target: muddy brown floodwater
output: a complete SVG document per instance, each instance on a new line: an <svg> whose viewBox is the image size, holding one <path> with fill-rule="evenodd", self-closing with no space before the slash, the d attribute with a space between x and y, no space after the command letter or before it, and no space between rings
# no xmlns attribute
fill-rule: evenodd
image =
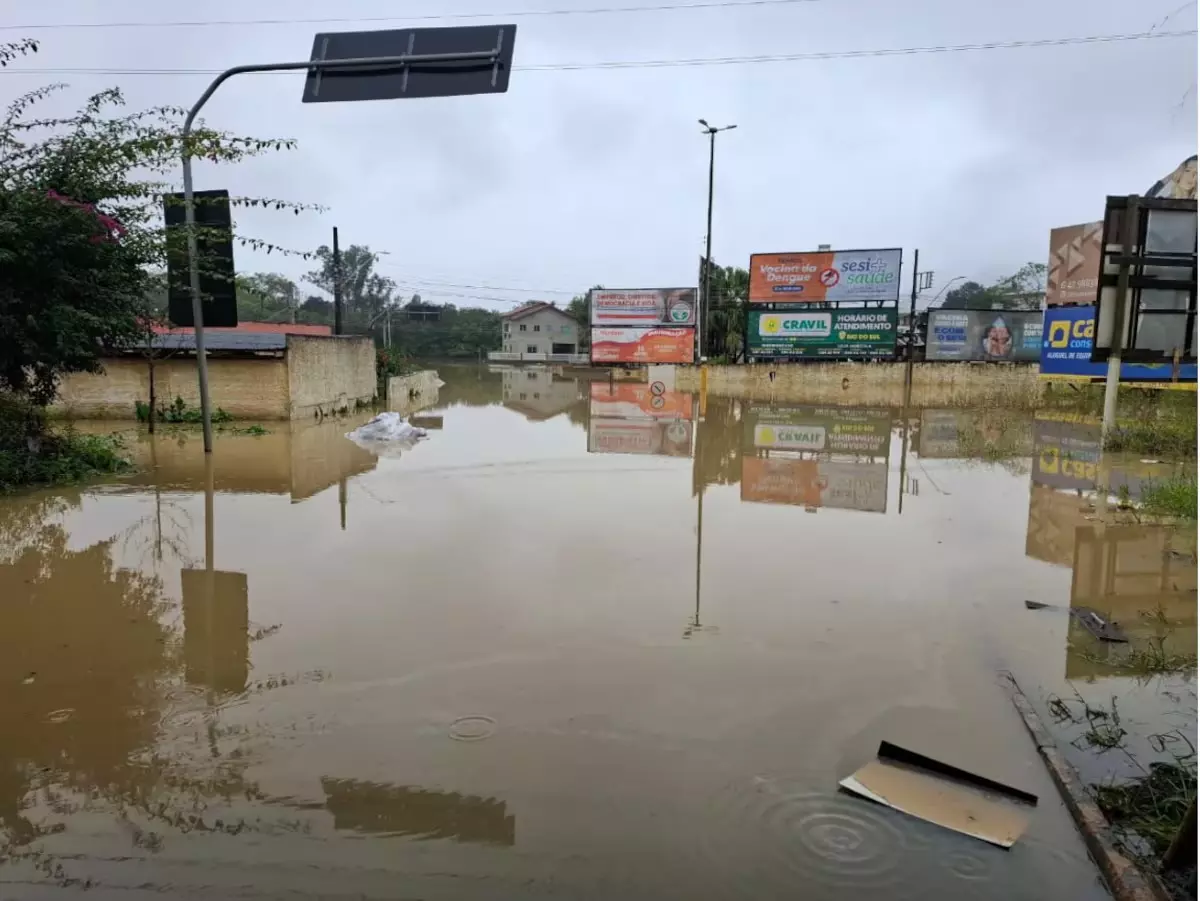
<svg viewBox="0 0 1200 901"><path fill-rule="evenodd" d="M442 369L441 427L410 451L378 457L342 437L355 421L273 426L269 436L220 435L207 472L197 434L177 431L132 438L139 473L104 484L4 497L0 512L0 898L184 898L625 899L1091 899L1107 894L996 675L1008 667L1038 687L1072 676L1068 616L1024 610L1025 598L1072 604L1079 529L1092 533L1077 496L1099 458L1087 427L996 411L980 413L781 406L710 397L701 421L693 397L559 377L541 370ZM872 757L884 738L1033 791L1042 798L1028 832L1007 852L837 792L837 782Z"/></svg>

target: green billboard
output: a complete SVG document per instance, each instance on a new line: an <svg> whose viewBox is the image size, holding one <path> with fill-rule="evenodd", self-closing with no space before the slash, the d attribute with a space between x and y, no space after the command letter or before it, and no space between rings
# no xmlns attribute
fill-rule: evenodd
<svg viewBox="0 0 1200 901"><path fill-rule="evenodd" d="M748 333L748 351L750 357L799 357L813 358L892 357L895 352L897 325L896 308L770 312L753 311L749 314Z"/></svg>
<svg viewBox="0 0 1200 901"><path fill-rule="evenodd" d="M892 416L888 409L819 407L789 407L752 405L744 414L743 446L745 450L763 450L800 451L862 455L887 458L889 454L892 431Z"/></svg>

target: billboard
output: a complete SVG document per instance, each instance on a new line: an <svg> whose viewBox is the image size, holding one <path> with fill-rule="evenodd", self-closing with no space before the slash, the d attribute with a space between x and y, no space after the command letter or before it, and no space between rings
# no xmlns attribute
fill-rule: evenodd
<svg viewBox="0 0 1200 901"><path fill-rule="evenodd" d="M889 455L892 421L888 410L874 409L806 407L784 408L763 406L749 408L744 419L744 445L746 449L802 451L878 456L885 458Z"/></svg>
<svg viewBox="0 0 1200 901"><path fill-rule="evenodd" d="M692 441L693 427L690 421L676 419L670 420L604 418L591 417L588 424L588 452L593 453L657 455L679 457L690 457L692 453Z"/></svg>
<svg viewBox="0 0 1200 901"><path fill-rule="evenodd" d="M694 330L690 328L608 328L594 327L591 331L591 362L610 363L691 363L694 358Z"/></svg>
<svg viewBox="0 0 1200 901"><path fill-rule="evenodd" d="M1103 221L1052 229L1050 236L1050 250L1047 274L1046 306L1050 307L1067 304L1094 304L1097 294L1102 255L1101 243L1103 228Z"/></svg>
<svg viewBox="0 0 1200 901"><path fill-rule="evenodd" d="M930 310L927 333L926 360L937 361L1035 362L1040 359L1042 339L1042 311L978 310Z"/></svg>
<svg viewBox="0 0 1200 901"><path fill-rule="evenodd" d="M892 357L895 353L897 313L895 308L883 309L818 310L781 312L752 311L749 315L748 350L751 357Z"/></svg>
<svg viewBox="0 0 1200 901"><path fill-rule="evenodd" d="M796 303L850 301L897 301L899 296L902 250L891 249L759 254L751 255L748 299L750 303Z"/></svg>
<svg viewBox="0 0 1200 901"><path fill-rule="evenodd" d="M590 413L591 417L634 419L691 419L693 411L693 396L689 393L667 389L659 384L624 382L611 383L603 382L592 382L590 386Z"/></svg>
<svg viewBox="0 0 1200 901"><path fill-rule="evenodd" d="M811 507L826 507L882 513L886 512L887 463L832 463L822 461L745 456L742 462L741 497L742 502L783 504Z"/></svg>
<svg viewBox="0 0 1200 901"><path fill-rule="evenodd" d="M193 203L203 324L206 328L238 326L232 222L229 192L222 190L193 191ZM190 259L187 244L186 211L183 193L163 194L167 258L168 313L171 323L178 326L195 327L190 286Z"/></svg>
<svg viewBox="0 0 1200 901"><path fill-rule="evenodd" d="M592 289L589 293L590 323L594 326L692 326L696 325L697 288L670 288L666 289L644 289L624 290Z"/></svg>
<svg viewBox="0 0 1200 901"><path fill-rule="evenodd" d="M1052 308L1045 310L1040 372L1044 376L1104 378L1107 372L1107 362L1092 362L1095 324L1095 305ZM1123 381L1140 381L1171 380L1173 372L1172 363L1136 363L1122 362L1120 377ZM1180 364L1179 379L1194 382L1197 378L1197 363Z"/></svg>

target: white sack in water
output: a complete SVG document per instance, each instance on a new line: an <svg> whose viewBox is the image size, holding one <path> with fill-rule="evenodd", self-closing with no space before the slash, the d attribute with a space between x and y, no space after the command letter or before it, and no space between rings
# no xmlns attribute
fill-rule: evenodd
<svg viewBox="0 0 1200 901"><path fill-rule="evenodd" d="M426 430L411 425L397 412L385 412L376 416L361 426L346 434L348 438L361 446L372 448L385 443L396 443L411 446L427 435Z"/></svg>

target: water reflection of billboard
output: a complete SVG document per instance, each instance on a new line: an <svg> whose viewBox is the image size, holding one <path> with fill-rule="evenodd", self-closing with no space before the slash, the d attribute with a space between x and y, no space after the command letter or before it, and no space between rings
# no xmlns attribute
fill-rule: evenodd
<svg viewBox="0 0 1200 901"><path fill-rule="evenodd" d="M887 457L889 453L892 423L890 412L884 409L820 407L782 407L759 406L750 408L745 417L744 446L748 448L849 454Z"/></svg>
<svg viewBox="0 0 1200 901"><path fill-rule="evenodd" d="M1100 423L1062 421L1038 416L1035 420L1035 443L1032 478L1035 483L1058 489L1077 491L1091 491L1096 487L1097 470L1101 455Z"/></svg>
<svg viewBox="0 0 1200 901"><path fill-rule="evenodd" d="M679 457L690 457L692 453L692 422L680 419L666 420L603 418L593 416L589 419L588 434L588 450L592 453L660 455Z"/></svg>
<svg viewBox="0 0 1200 901"><path fill-rule="evenodd" d="M1069 625L1065 675L1071 679L1112 675L1127 671L1122 668L1129 652L1153 646L1168 654L1193 654L1196 647L1197 605L1197 571L1194 561L1195 537L1166 526L1089 524L1076 527L1070 602L1072 609L1086 608L1122 625L1130 643L1114 645L1096 640L1073 616Z"/></svg>
<svg viewBox="0 0 1200 901"><path fill-rule="evenodd" d="M742 461L741 500L745 502L782 504L812 507L826 507L884 513L886 509L887 463L847 463L783 458L747 457Z"/></svg>
<svg viewBox="0 0 1200 901"><path fill-rule="evenodd" d="M644 383L622 382L592 382L590 386L590 416L605 418L650 418L691 419L693 412L693 396L689 393L661 388Z"/></svg>
<svg viewBox="0 0 1200 901"><path fill-rule="evenodd" d="M998 310L932 310L929 315L926 350L926 359L940 361L1030 362L1040 360L1042 345L1042 312Z"/></svg>

